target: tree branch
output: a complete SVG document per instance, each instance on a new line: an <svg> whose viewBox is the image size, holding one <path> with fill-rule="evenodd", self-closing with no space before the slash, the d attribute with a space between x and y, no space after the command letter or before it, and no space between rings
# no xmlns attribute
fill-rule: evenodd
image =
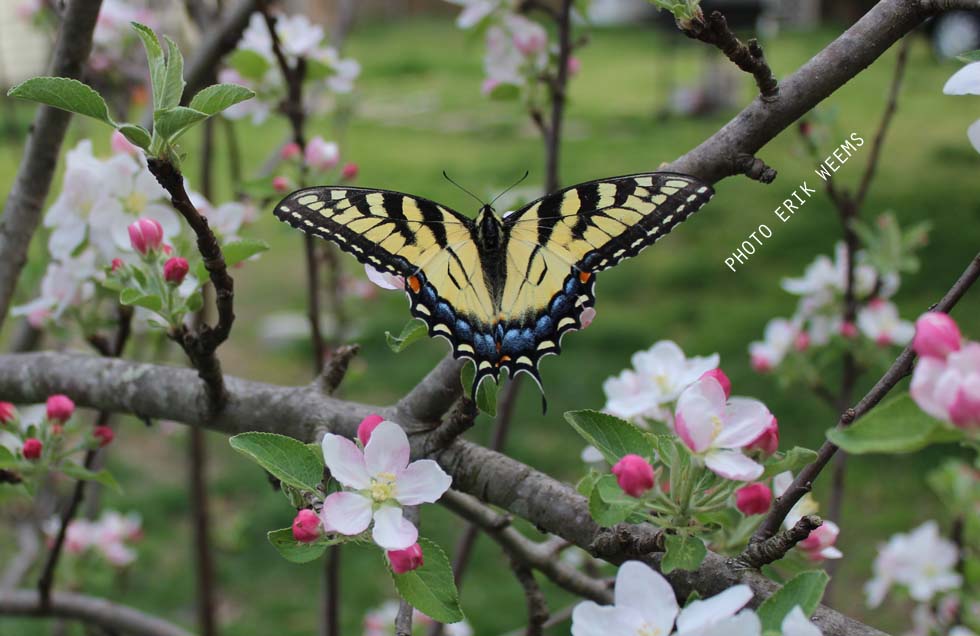
<svg viewBox="0 0 980 636"><path fill-rule="evenodd" d="M823 523L819 516L807 515L802 518L791 528L780 532L765 540L749 544L743 552L737 557L736 562L744 567L756 569L783 558L796 544L808 537L811 532Z"/></svg>
<svg viewBox="0 0 980 636"><path fill-rule="evenodd" d="M50 188L64 138L71 116L69 112L46 106L38 106L18 171L0 216L0 328L6 318L19 276L26 262L29 245L41 219L42 206ZM79 79L91 49L92 35L101 6L101 0L74 0L69 3L61 22L61 27L49 70L51 75Z"/></svg>
<svg viewBox="0 0 980 636"><path fill-rule="evenodd" d="M765 540L774 535L794 505L807 493L811 490L813 482L837 451L838 447L827 440L820 448L816 459L801 470L787 490L774 503L772 508L766 518L753 535L752 539L753 543ZM911 373L916 354L909 344L871 389L853 408L849 408L841 414L837 426L844 427L849 425L869 411L881 401L900 380ZM946 294L931 310L945 312L950 311L980 276L980 253L978 253Z"/></svg>
<svg viewBox="0 0 980 636"><path fill-rule="evenodd" d="M111 633L119 632L149 636L193 636L189 632L173 624L130 607L113 603L109 600L80 594L59 592L52 595L50 604L46 609L41 606L38 592L30 590L17 590L8 592L0 592L0 615L35 617L53 617L77 620L101 627Z"/></svg>

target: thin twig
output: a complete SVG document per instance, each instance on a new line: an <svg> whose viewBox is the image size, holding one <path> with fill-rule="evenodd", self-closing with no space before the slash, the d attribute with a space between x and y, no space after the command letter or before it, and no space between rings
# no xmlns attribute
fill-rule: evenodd
<svg viewBox="0 0 980 636"><path fill-rule="evenodd" d="M736 559L736 563L747 568L757 569L782 558L798 543L808 537L810 533L822 524L820 517L809 515L803 517L791 528L780 532L765 540L749 544L745 549Z"/></svg>
<svg viewBox="0 0 980 636"><path fill-rule="evenodd" d="M518 559L511 558L511 567L524 592L527 607L528 621L525 632L525 636L542 636L544 623L548 620L549 616L547 601L538 584L530 567Z"/></svg>
<svg viewBox="0 0 980 636"><path fill-rule="evenodd" d="M775 101L779 95L778 83L765 59L761 45L753 38L746 44L740 41L729 28L725 16L718 11L713 11L705 18L702 14L689 21L677 24L681 31L687 36L713 45L720 49L724 55L742 70L753 75L757 84L763 101L770 102Z"/></svg>
<svg viewBox="0 0 980 636"><path fill-rule="evenodd" d="M350 363L359 352L361 348L356 344L340 346L333 352L329 360L323 370L318 377L318 381L319 385L324 392L328 394L334 393L341 383L346 375Z"/></svg>
<svg viewBox="0 0 980 636"><path fill-rule="evenodd" d="M811 490L813 482L839 448L828 440L819 449L817 458L801 470L787 490L775 502L767 517L753 535L752 542L759 542L773 536L795 504L807 493ZM849 425L875 407L899 381L911 373L916 355L910 344L902 352L873 387L853 408L849 408L841 414L837 425L838 429ZM957 280L939 302L930 309L934 311L949 312L969 289L980 275L980 254L976 254Z"/></svg>

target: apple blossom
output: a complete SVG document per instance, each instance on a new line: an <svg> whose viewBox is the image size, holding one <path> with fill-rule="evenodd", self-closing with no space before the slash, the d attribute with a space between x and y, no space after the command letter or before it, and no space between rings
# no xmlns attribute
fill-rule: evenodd
<svg viewBox="0 0 980 636"><path fill-rule="evenodd" d="M731 381L720 367L705 372L701 377L712 377L721 385L724 391L727 400L731 395Z"/></svg>
<svg viewBox="0 0 980 636"><path fill-rule="evenodd" d="M594 307L586 307L580 312L579 317L579 321L581 325L581 329L588 328L592 323L596 317L597 313Z"/></svg>
<svg viewBox="0 0 980 636"><path fill-rule="evenodd" d="M310 509L306 508L298 511L292 524L292 534L295 540L301 543L308 543L316 540L323 534L323 527L317 513Z"/></svg>
<svg viewBox="0 0 980 636"><path fill-rule="evenodd" d="M365 263L365 273L369 281L381 288L387 290L401 290L405 289L405 285L403 277L378 270Z"/></svg>
<svg viewBox="0 0 980 636"><path fill-rule="evenodd" d="M70 398L62 394L56 394L48 397L46 403L46 415L49 420L55 421L63 423L70 419L75 410L75 404Z"/></svg>
<svg viewBox="0 0 980 636"><path fill-rule="evenodd" d="M772 493L769 487L761 483L753 483L735 490L736 506L740 512L747 516L762 514L768 511L770 507L772 499Z"/></svg>
<svg viewBox="0 0 980 636"><path fill-rule="evenodd" d="M895 584L904 586L915 601L930 602L937 593L959 588L963 579L955 570L959 552L954 543L940 536L938 525L935 521L928 521L908 533L899 533L892 536L886 544L881 544L873 565L874 576L865 586L865 593L869 607L879 607L890 588Z"/></svg>
<svg viewBox="0 0 980 636"><path fill-rule="evenodd" d="M633 497L640 497L654 486L654 470L648 461L636 454L627 454L618 461L610 470L616 476L617 482L624 492Z"/></svg>
<svg viewBox="0 0 980 636"><path fill-rule="evenodd" d="M800 330L800 324L795 320L788 320L781 318L776 318L769 321L764 330L764 340L751 343L749 349L752 368L759 372L767 372L778 366L793 347Z"/></svg>
<svg viewBox="0 0 980 636"><path fill-rule="evenodd" d="M302 150L299 144L295 142L289 142L282 147L280 151L280 158L284 160L290 160L298 157L302 154Z"/></svg>
<svg viewBox="0 0 980 636"><path fill-rule="evenodd" d="M112 133L110 146L113 152L130 155L135 157L141 152L140 148L129 141L120 131L117 130Z"/></svg>
<svg viewBox="0 0 980 636"><path fill-rule="evenodd" d="M372 432L385 420L382 416L375 414L369 414L359 423L357 430L357 436L363 446L366 446L370 439Z"/></svg>
<svg viewBox="0 0 980 636"><path fill-rule="evenodd" d="M785 616L781 624L781 636L822 636L821 630L807 618L801 607L797 605Z"/></svg>
<svg viewBox="0 0 980 636"><path fill-rule="evenodd" d="M282 175L278 175L273 177L271 182L273 189L277 192L283 193L289 191L291 188L291 180L287 177Z"/></svg>
<svg viewBox="0 0 980 636"><path fill-rule="evenodd" d="M704 377L685 390L678 400L675 416L675 430L683 442L696 454L703 457L706 466L721 477L741 481L750 481L758 478L763 472L763 467L743 454L741 450L760 436L772 420L772 416L763 403L753 399L736 397L726 401L724 391L720 383L712 377Z"/></svg>
<svg viewBox="0 0 980 636"><path fill-rule="evenodd" d="M166 282L172 285L177 286L181 285L185 278L189 270L189 263L185 258L179 257L171 257L164 263L163 272L164 278Z"/></svg>
<svg viewBox="0 0 980 636"><path fill-rule="evenodd" d="M160 249L163 238L163 229L160 223L153 219L140 219L128 226L128 231L132 248L142 255L146 256Z"/></svg>
<svg viewBox="0 0 980 636"><path fill-rule="evenodd" d="M463 9L457 18L456 24L460 28L467 29L477 24L490 15L501 6L503 0L446 0L451 3L463 7Z"/></svg>
<svg viewBox="0 0 980 636"><path fill-rule="evenodd" d="M407 548L399 550L391 550L387 551L387 556L393 572L397 574L403 574L423 566L424 562L423 552L419 544L415 543Z"/></svg>
<svg viewBox="0 0 980 636"><path fill-rule="evenodd" d="M914 370L910 390L911 395L921 409L934 417L951 423L960 428L972 428L980 426L980 342L967 342L958 350L950 353L945 360L933 357L925 357L919 360Z"/></svg>
<svg viewBox="0 0 980 636"><path fill-rule="evenodd" d="M773 454L778 450L779 440L779 430L777 418L774 415L764 431L754 440L745 447L748 450L758 450L768 457Z"/></svg>
<svg viewBox="0 0 980 636"><path fill-rule="evenodd" d="M505 17L505 23L509 29L514 47L523 55L529 57L538 55L546 50L548 41L547 31L537 23L518 14L510 14Z"/></svg>
<svg viewBox="0 0 980 636"><path fill-rule="evenodd" d="M567 69L569 76L573 76L580 72L581 68L581 61L578 57L574 56L569 56L567 63Z"/></svg>
<svg viewBox="0 0 980 636"><path fill-rule="evenodd" d="M357 535L367 530L373 520L373 540L385 550L397 550L407 548L417 541L418 532L414 525L403 517L401 507L436 502L449 487L452 480L433 460L420 460L409 463L410 447L407 436L401 426L385 420L376 427L363 451L349 439L333 434L325 435L322 444L325 463L332 475L346 490L330 494L324 502L321 517L325 526L345 535Z"/></svg>
<svg viewBox="0 0 980 636"><path fill-rule="evenodd" d="M811 561L821 561L825 559L837 559L842 557L842 553L834 546L837 540L840 530L836 523L825 519L820 526L811 531L807 537L798 543L796 547L800 549Z"/></svg>
<svg viewBox="0 0 980 636"><path fill-rule="evenodd" d="M602 387L607 399L603 411L644 426L646 418L659 421L668 420L669 416L665 409L659 406L656 395L650 389L650 383L644 378L631 369L624 369L619 375L608 378L604 381Z"/></svg>
<svg viewBox="0 0 980 636"><path fill-rule="evenodd" d="M16 417L16 409L12 403L3 401L0 401L0 423L8 423L13 421Z"/></svg>
<svg viewBox="0 0 980 636"><path fill-rule="evenodd" d="M49 262L40 286L40 296L29 303L12 308L11 315L25 315L32 326L39 328L47 321L58 321L69 310L87 302L95 296L95 278L98 272L95 266L96 254L91 250L87 249L77 256Z"/></svg>
<svg viewBox="0 0 980 636"><path fill-rule="evenodd" d="M962 336L956 323L948 314L941 312L927 312L918 318L915 324L915 334L912 345L917 354L922 357L931 357L944 359L951 353L961 348Z"/></svg>
<svg viewBox="0 0 980 636"><path fill-rule="evenodd" d="M34 461L40 458L42 453L43 447L42 442L38 439L34 437L25 439L22 448L22 453L24 458L29 460Z"/></svg>
<svg viewBox="0 0 980 636"><path fill-rule="evenodd" d="M903 345L909 342L914 334L914 328L911 323L900 319L897 307L892 303L879 298L875 298L859 310L857 317L857 326L865 336L883 346L896 344Z"/></svg>
<svg viewBox="0 0 980 636"><path fill-rule="evenodd" d="M307 141L304 152L304 159L307 165L315 170L322 171L326 171L331 169L336 166L339 161L339 148L336 142L327 142L321 136L317 136Z"/></svg>
<svg viewBox="0 0 980 636"><path fill-rule="evenodd" d="M642 562L628 560L619 568L614 589L615 601L612 606L601 606L593 601L585 601L575 606L572 616L571 636L643 636L671 634L676 622L675 636L692 636L703 634L725 634L729 636L759 636L762 628L758 618L750 609L739 612L752 598L751 589L745 585L736 585L711 598L693 601L681 610L678 605L673 589L663 576Z"/></svg>
<svg viewBox="0 0 980 636"><path fill-rule="evenodd" d="M104 447L110 444L114 439L115 435L113 430L111 427L104 425L100 425L93 428L92 433L94 439L97 440L100 447Z"/></svg>

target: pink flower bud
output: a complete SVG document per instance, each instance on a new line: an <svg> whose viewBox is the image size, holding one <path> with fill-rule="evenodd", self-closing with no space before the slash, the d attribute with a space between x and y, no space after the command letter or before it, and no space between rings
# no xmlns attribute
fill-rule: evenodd
<svg viewBox="0 0 980 636"><path fill-rule="evenodd" d="M839 528L833 521L824 521L822 525L815 529L803 540L798 543L797 547L804 551L810 560L815 561L820 561L826 558L839 558L840 552L833 548L840 532Z"/></svg>
<svg viewBox="0 0 980 636"><path fill-rule="evenodd" d="M811 341L809 334L804 331L799 333L796 337L794 341L794 348L798 351L802 352L809 348Z"/></svg>
<svg viewBox="0 0 980 636"><path fill-rule="evenodd" d="M170 285L178 286L183 282L189 270L189 265L187 259L180 257L172 257L166 261L163 268L164 278Z"/></svg>
<svg viewBox="0 0 980 636"><path fill-rule="evenodd" d="M163 238L163 229L159 222L153 219L147 218L142 218L129 226L128 229L132 248L142 255L146 255L155 251L160 248Z"/></svg>
<svg viewBox="0 0 980 636"><path fill-rule="evenodd" d="M140 151L138 147L129 141L120 131L117 130L113 132L111 139L111 147L113 151L118 154L127 154L133 156L137 156Z"/></svg>
<svg viewBox="0 0 980 636"><path fill-rule="evenodd" d="M312 509L302 509L297 512L292 525L292 530L293 536L299 543L308 543L316 540L322 535L322 526L318 515Z"/></svg>
<svg viewBox="0 0 980 636"><path fill-rule="evenodd" d="M357 429L357 438L361 441L362 445L366 446L374 430L385 419L381 416L376 414L370 414L362 420Z"/></svg>
<svg viewBox="0 0 980 636"><path fill-rule="evenodd" d="M773 454L778 450L779 440L779 431L777 419L773 416L767 428L754 440L745 447L750 450L759 450L768 456Z"/></svg>
<svg viewBox="0 0 980 636"><path fill-rule="evenodd" d="M512 39L514 46L519 52L528 57L536 54L544 50L547 45L547 35L543 30L533 29L521 30L514 34Z"/></svg>
<svg viewBox="0 0 980 636"><path fill-rule="evenodd" d="M762 514L768 511L772 500L772 493L769 487L761 483L753 483L735 490L736 506L740 512L747 516Z"/></svg>
<svg viewBox="0 0 980 636"><path fill-rule="evenodd" d="M113 429L105 425L95 426L92 432L93 437L98 441L100 447L104 447L110 444L114 439L114 433Z"/></svg>
<svg viewBox="0 0 980 636"><path fill-rule="evenodd" d="M574 56L569 56L567 63L567 71L569 76L573 76L577 74L581 69L581 63L580 59Z"/></svg>
<svg viewBox="0 0 980 636"><path fill-rule="evenodd" d="M278 192L285 192L289 190L291 184L289 179L285 176L280 175L273 177L272 181L272 185L274 189Z"/></svg>
<svg viewBox="0 0 980 636"><path fill-rule="evenodd" d="M28 438L23 442L22 453L24 458L33 461L39 459L42 453L43 447L42 442L36 438Z"/></svg>
<svg viewBox="0 0 980 636"><path fill-rule="evenodd" d="M57 394L48 397L46 404L46 414L48 419L56 422L63 423L71 417L75 409L75 403L65 395Z"/></svg>
<svg viewBox="0 0 980 636"><path fill-rule="evenodd" d="M950 421L958 427L966 429L980 426L980 387L975 383L968 382L959 388L953 401L949 408Z"/></svg>
<svg viewBox="0 0 980 636"><path fill-rule="evenodd" d="M0 423L7 423L13 421L16 414L16 410L13 404L9 402L4 402L0 401Z"/></svg>
<svg viewBox="0 0 980 636"><path fill-rule="evenodd" d="M124 262L119 258L112 258L111 265L111 271L113 272L117 271L124 266Z"/></svg>
<svg viewBox="0 0 980 636"><path fill-rule="evenodd" d="M424 560L422 550L419 544L415 544L405 549L388 551L387 556L393 571L397 574L403 574L423 566Z"/></svg>
<svg viewBox="0 0 980 636"><path fill-rule="evenodd" d="M850 339L857 337L858 333L858 329L854 323L849 321L845 321L840 325L839 330L840 334L844 337Z"/></svg>
<svg viewBox="0 0 980 636"><path fill-rule="evenodd" d="M721 368L714 368L702 374L701 378L710 377L715 379L721 386L727 400L731 395L731 381Z"/></svg>
<svg viewBox="0 0 980 636"><path fill-rule="evenodd" d="M800 134L808 138L811 133L811 126L810 122L806 121L801 121L798 126Z"/></svg>
<svg viewBox="0 0 980 636"><path fill-rule="evenodd" d="M174 250L173 251L173 247L169 244L164 243L161 247L161 252L162 250L163 254L168 256L172 254Z"/></svg>
<svg viewBox="0 0 980 636"><path fill-rule="evenodd" d="M301 147L296 142L290 142L283 147L280 152L280 157L284 160L290 160L301 155L302 151Z"/></svg>
<svg viewBox="0 0 980 636"><path fill-rule="evenodd" d="M322 137L318 136L308 141L305 148L304 155L305 160L308 166L319 171L326 171L331 169L336 166L339 160L339 146L334 142L327 142Z"/></svg>
<svg viewBox="0 0 980 636"><path fill-rule="evenodd" d="M876 344L880 347L885 347L890 346L894 342L890 334L886 333L880 333L875 339Z"/></svg>
<svg viewBox="0 0 980 636"><path fill-rule="evenodd" d="M341 172L341 180L345 181L349 181L354 179L357 177L359 170L358 164L352 162L348 162L342 167Z"/></svg>
<svg viewBox="0 0 980 636"><path fill-rule="evenodd" d="M643 458L635 454L627 454L612 467L611 472L616 476L618 485L629 495L638 498L654 486L654 472L652 466Z"/></svg>
<svg viewBox="0 0 980 636"><path fill-rule="evenodd" d="M766 373L772 370L773 366L769 358L756 354L752 354L750 363L753 370L759 373Z"/></svg>
<svg viewBox="0 0 980 636"><path fill-rule="evenodd" d="M918 318L912 345L917 354L924 357L931 357L945 359L949 353L960 350L962 337L956 322L948 314L940 312L928 312Z"/></svg>

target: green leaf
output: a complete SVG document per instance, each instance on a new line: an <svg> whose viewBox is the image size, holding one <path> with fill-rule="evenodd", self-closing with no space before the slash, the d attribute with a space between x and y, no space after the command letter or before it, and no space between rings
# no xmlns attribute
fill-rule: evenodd
<svg viewBox="0 0 980 636"><path fill-rule="evenodd" d="M58 466L58 470L71 477L77 480L94 481L114 490L121 493L121 487L112 475L105 469L95 472L75 463L66 461Z"/></svg>
<svg viewBox="0 0 980 636"><path fill-rule="evenodd" d="M234 84L218 84L207 87L198 92L190 102L189 107L211 116L215 115L236 104L254 97L255 93L247 88Z"/></svg>
<svg viewBox="0 0 980 636"><path fill-rule="evenodd" d="M827 432L827 439L850 454L879 453L907 453L919 450L933 443L954 442L963 439L963 434L922 411L907 392L874 409L846 428L832 429Z"/></svg>
<svg viewBox="0 0 980 636"><path fill-rule="evenodd" d="M650 459L654 454L654 444L651 438L639 428L628 422L607 414L592 410L566 411L565 418L584 439L599 450L610 465L614 465L626 454L636 454Z"/></svg>
<svg viewBox="0 0 980 636"><path fill-rule="evenodd" d="M622 491L613 475L607 474L599 477L589 495L589 511L595 522L604 527L610 527L627 520L637 509L639 501L627 495Z"/></svg>
<svg viewBox="0 0 980 636"><path fill-rule="evenodd" d="M132 124L120 124L118 129L130 142L145 150L149 148L151 141L151 137L149 132L141 126Z"/></svg>
<svg viewBox="0 0 980 636"><path fill-rule="evenodd" d="M427 333L427 326L423 321L416 319L411 319L403 328L399 336L394 336L388 331L385 332L386 341L390 349L395 353L399 353L415 342L423 338Z"/></svg>
<svg viewBox="0 0 980 636"><path fill-rule="evenodd" d="M796 446L788 451L774 455L767 460L764 472L760 479L763 480L786 471L790 471L794 472L817 459L817 452L803 447Z"/></svg>
<svg viewBox="0 0 980 636"><path fill-rule="evenodd" d="M323 463L316 453L302 442L291 437L266 432L248 432L236 435L229 440L230 445L236 450L249 457L282 482L303 490L315 492L323 479Z"/></svg>
<svg viewBox="0 0 980 636"><path fill-rule="evenodd" d="M229 56L226 59L229 65L243 77L257 82L263 80L266 73L270 67L270 63L264 56L253 50L245 49L237 49Z"/></svg>
<svg viewBox="0 0 980 636"><path fill-rule="evenodd" d="M16 456L7 447L0 445L0 469L8 469L17 466L19 462Z"/></svg>
<svg viewBox="0 0 980 636"><path fill-rule="evenodd" d="M159 109L166 91L166 77L167 69L162 48L155 31L142 24L133 21L132 25L143 44L146 52L150 74L151 85L154 109Z"/></svg>
<svg viewBox="0 0 980 636"><path fill-rule="evenodd" d="M127 288L122 290L119 300L121 304L142 307L158 313L162 307L162 300L159 296L151 294L144 294L139 290L132 288Z"/></svg>
<svg viewBox="0 0 980 636"><path fill-rule="evenodd" d="M492 378L486 378L477 389L476 402L478 409L492 417L496 416L498 385ZM475 376L475 364L471 363L466 363L461 370L461 384L465 392L469 391Z"/></svg>
<svg viewBox="0 0 980 636"><path fill-rule="evenodd" d="M338 536L331 538L323 538L317 541L309 543L301 543L295 540L290 527L277 530L269 531L267 535L268 540L284 559L294 563L307 563L320 557L325 551L327 547L344 542L344 537Z"/></svg>
<svg viewBox="0 0 980 636"><path fill-rule="evenodd" d="M696 537L677 535L665 535L665 553L661 565L662 574L666 574L676 569L692 571L697 570L707 553L707 549L702 541Z"/></svg>
<svg viewBox="0 0 980 636"><path fill-rule="evenodd" d="M153 114L154 124L154 133L169 142L173 142L194 125L208 118L207 114L188 107L177 106L175 107L155 110Z"/></svg>
<svg viewBox="0 0 980 636"><path fill-rule="evenodd" d="M973 51L965 52L955 57L958 60L966 63L970 63L980 61L980 50L975 50Z"/></svg>
<svg viewBox="0 0 980 636"><path fill-rule="evenodd" d="M188 312L195 313L201 310L204 304L203 295L200 291L196 291L187 298L185 306Z"/></svg>
<svg viewBox="0 0 980 636"><path fill-rule="evenodd" d="M75 79L59 77L35 77L22 82L8 91L8 96L37 102L74 113L93 118L115 127L115 125L108 112L107 104L100 94L87 85Z"/></svg>
<svg viewBox="0 0 980 636"><path fill-rule="evenodd" d="M464 616L459 603L459 598L449 560L439 545L421 536L418 541L423 553L424 564L419 568L403 574L396 574L388 568L400 596L415 608L439 622L446 623L454 623L463 620Z"/></svg>
<svg viewBox="0 0 980 636"><path fill-rule="evenodd" d="M759 617L765 630L781 630L781 625L784 618L798 604L808 617L815 611L821 600L826 586L829 580L827 573L821 570L810 570L799 573L795 576L760 605L757 611Z"/></svg>
<svg viewBox="0 0 980 636"><path fill-rule="evenodd" d="M168 49L164 88L158 108L163 109L175 107L179 105L184 91L185 83L183 76L183 57L176 43L169 36L164 36Z"/></svg>
<svg viewBox="0 0 980 636"><path fill-rule="evenodd" d="M505 101L514 100L518 98L520 94L520 88L517 84L503 83L499 83L490 91L489 95L490 99L494 100Z"/></svg>
<svg viewBox="0 0 980 636"><path fill-rule="evenodd" d="M224 244L221 248L225 261L227 267L231 267L255 255L263 252L269 249L269 244L264 241L255 239L242 239Z"/></svg>

